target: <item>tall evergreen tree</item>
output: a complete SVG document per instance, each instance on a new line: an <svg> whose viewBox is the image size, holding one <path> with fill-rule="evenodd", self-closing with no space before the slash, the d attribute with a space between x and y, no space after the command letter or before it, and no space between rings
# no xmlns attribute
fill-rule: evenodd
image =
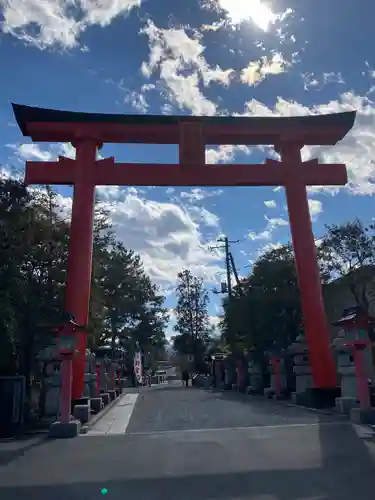
<svg viewBox="0 0 375 500"><path fill-rule="evenodd" d="M209 297L207 292L204 288L203 279L193 276L189 270L183 270L178 276L176 292L177 296L177 304L175 309L176 323L174 329L178 334L173 339L174 346L175 350L181 354L190 354L195 356L196 362L202 359L211 329L209 321L208 310Z"/></svg>

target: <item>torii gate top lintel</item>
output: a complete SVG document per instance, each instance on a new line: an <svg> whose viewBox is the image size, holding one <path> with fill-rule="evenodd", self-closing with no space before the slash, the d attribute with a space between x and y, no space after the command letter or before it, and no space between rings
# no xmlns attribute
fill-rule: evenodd
<svg viewBox="0 0 375 500"><path fill-rule="evenodd" d="M243 117L239 116L205 117L178 115L169 116L159 115L132 115L74 112L40 108L16 104L12 104L16 120L23 134L38 142L72 142L83 133L103 143L138 143L161 144L179 144L181 140L181 130L185 127L198 132L205 145L261 145L276 144L285 138L294 137L303 145L334 145L344 137L353 126L356 115L355 111L330 114L286 117Z"/></svg>

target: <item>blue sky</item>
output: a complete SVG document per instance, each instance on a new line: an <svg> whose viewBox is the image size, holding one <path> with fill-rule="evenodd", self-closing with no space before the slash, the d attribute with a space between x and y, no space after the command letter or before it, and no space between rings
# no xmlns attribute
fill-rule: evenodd
<svg viewBox="0 0 375 500"><path fill-rule="evenodd" d="M310 189L309 195L314 231L317 237L324 234L324 224L340 223L358 217L367 223L373 216L375 136L375 60L372 35L375 6L366 0L299 1L295 0L184 0L44 0L0 0L1 18L0 59L1 63L0 138L0 160L3 170L22 169L26 159L53 160L59 154L73 155L71 145L29 144L14 124L10 102L61 109L113 113L186 114L206 115L238 114L250 116L315 114L357 109L356 125L345 140L333 149L313 149L322 161L347 163L350 182L345 188ZM98 192L103 204L110 209L118 238L141 254L147 269L168 294L167 305L172 308L175 302L173 288L177 272L185 266L204 278L208 289L219 285L223 268L222 256L207 249L222 234L239 241L232 249L240 275L246 274L252 261L267 248L288 241L290 237L283 189L258 188L188 189L99 187ZM119 161L144 162L176 162L177 147L112 145L103 147L101 156L115 155ZM208 162L264 162L266 152L258 149L224 147L217 149L207 147ZM58 188L61 204L69 211L71 192L70 188ZM210 313L214 321L220 311L220 297L211 294ZM305 158L311 157L313 151L305 150Z"/></svg>

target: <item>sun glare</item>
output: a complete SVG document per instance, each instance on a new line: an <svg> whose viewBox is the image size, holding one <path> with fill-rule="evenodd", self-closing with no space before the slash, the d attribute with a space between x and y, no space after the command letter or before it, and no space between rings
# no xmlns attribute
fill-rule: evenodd
<svg viewBox="0 0 375 500"><path fill-rule="evenodd" d="M219 0L219 4L222 9L226 10L233 23L238 24L244 21L251 19L258 27L264 31L267 31L270 25L274 23L277 18L277 16L271 11L272 10L259 0Z"/></svg>

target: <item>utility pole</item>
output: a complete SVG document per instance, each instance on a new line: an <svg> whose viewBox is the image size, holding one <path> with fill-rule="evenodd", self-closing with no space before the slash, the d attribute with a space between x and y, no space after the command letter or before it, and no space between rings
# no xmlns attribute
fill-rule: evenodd
<svg viewBox="0 0 375 500"><path fill-rule="evenodd" d="M227 237L225 235L224 239L225 249L225 261L226 265L227 281L228 292L229 300L232 296L232 291L231 276L230 259L229 242Z"/></svg>
<svg viewBox="0 0 375 500"><path fill-rule="evenodd" d="M227 288L229 300L231 299L232 295L231 271L231 262L230 243L238 243L239 241L240 240L230 241L227 236L226 236L219 238L217 241L221 243L224 243L224 246L220 246L214 247L211 249L220 248L224 248L225 252L225 262L226 268L227 284Z"/></svg>
<svg viewBox="0 0 375 500"><path fill-rule="evenodd" d="M232 295L231 271L231 259L233 260L230 250L230 243L237 243L241 240L230 241L227 236L225 236L218 239L217 241L224 244L224 245L209 248L210 250L217 249L225 249L225 261L226 269L227 283L228 301L229 305L231 303ZM232 324L228 324L228 328L229 336L231 331L233 330ZM236 278L236 271L234 271L235 275Z"/></svg>

